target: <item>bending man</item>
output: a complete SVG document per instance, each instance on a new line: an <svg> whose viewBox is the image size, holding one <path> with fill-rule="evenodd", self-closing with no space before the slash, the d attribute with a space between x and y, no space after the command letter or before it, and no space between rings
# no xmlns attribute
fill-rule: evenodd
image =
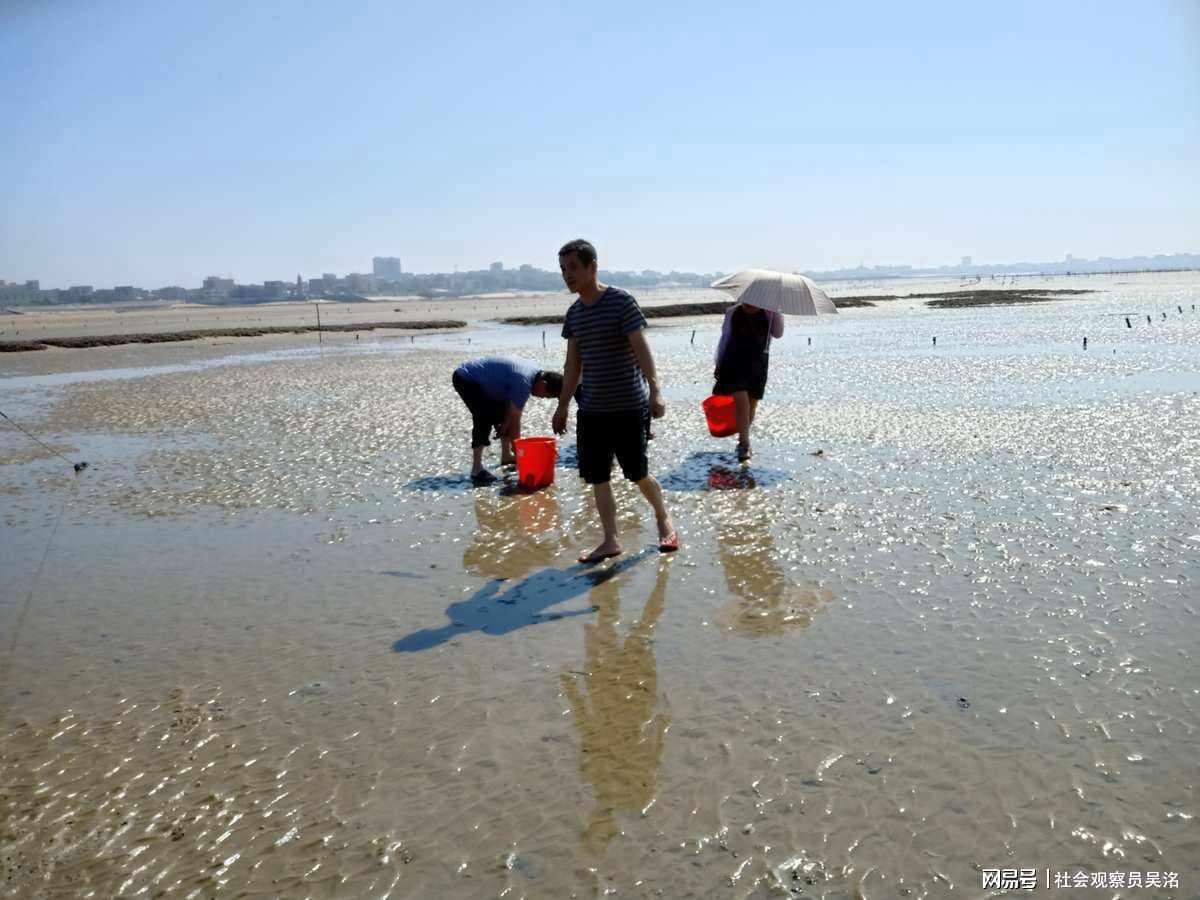
<svg viewBox="0 0 1200 900"><path fill-rule="evenodd" d="M494 427L501 441L501 466L515 462L513 443L520 435L522 412L530 395L545 398L557 397L561 392L564 377L556 372L541 370L530 361L516 357L496 356L464 362L453 372L452 384L472 414L472 480L477 485L495 482L497 477L483 467L482 459L484 448L490 445L490 436Z"/></svg>

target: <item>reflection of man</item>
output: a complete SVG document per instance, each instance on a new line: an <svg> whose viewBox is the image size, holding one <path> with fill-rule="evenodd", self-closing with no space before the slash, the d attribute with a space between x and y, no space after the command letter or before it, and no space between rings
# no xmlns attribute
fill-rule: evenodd
<svg viewBox="0 0 1200 900"><path fill-rule="evenodd" d="M499 496L490 492L475 492L474 503L477 526L470 543L463 552L463 567L472 574L481 577L507 579L521 578L537 567L552 565L557 552L557 537L558 505L553 493L544 491L525 495Z"/></svg>
<svg viewBox="0 0 1200 900"><path fill-rule="evenodd" d="M580 771L593 787L596 805L584 833L584 841L594 852L602 852L618 831L615 814L618 810L639 811L654 798L669 716L657 711L657 670L651 642L652 629L664 610L668 566L660 564L656 582L639 620L622 643L615 628L619 619L619 599L615 577L602 583L592 590L590 600L598 611L597 622L585 626L585 672L560 675L562 687L569 700L580 739Z"/></svg>
<svg viewBox="0 0 1200 900"><path fill-rule="evenodd" d="M496 356L463 362L453 373L452 384L472 414L472 480L477 484L492 483L497 479L482 466L482 452L490 443L489 436L494 426L501 438L501 465L514 462L513 441L520 436L520 424L524 406L531 395L544 398L557 397L561 391L563 379L560 373L542 371L534 363L516 357Z"/></svg>
<svg viewBox="0 0 1200 900"><path fill-rule="evenodd" d="M779 635L790 629L805 628L822 605L832 599L832 593L820 587L807 588L791 583L780 564L771 531L770 520L765 509L759 514L748 514L748 507L752 502L765 503L764 495L756 491L738 491L730 514L717 528L718 552L731 598L718 612L718 619L728 628L750 636Z"/></svg>

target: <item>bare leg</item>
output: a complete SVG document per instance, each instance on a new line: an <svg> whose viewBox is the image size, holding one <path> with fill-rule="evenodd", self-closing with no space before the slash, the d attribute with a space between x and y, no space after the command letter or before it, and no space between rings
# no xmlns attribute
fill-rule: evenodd
<svg viewBox="0 0 1200 900"><path fill-rule="evenodd" d="M500 465L507 465L515 463L515 451L513 441L509 438L501 438L501 454Z"/></svg>
<svg viewBox="0 0 1200 900"><path fill-rule="evenodd" d="M653 476L648 475L636 483L638 487L654 509L659 536L660 540L669 537L675 529L670 516L667 510L660 485Z"/></svg>
<svg viewBox="0 0 1200 900"><path fill-rule="evenodd" d="M750 445L749 436L753 413L753 402L749 397L748 392L743 390L734 392L736 418L739 435L738 446L738 459L748 458Z"/></svg>
<svg viewBox="0 0 1200 900"><path fill-rule="evenodd" d="M756 414L756 409L759 401L753 398L749 398L749 424L753 424Z"/></svg>
<svg viewBox="0 0 1200 900"><path fill-rule="evenodd" d="M603 541L593 551L580 560L600 558L607 555L615 555L623 551L618 540L616 517L616 506L610 481L593 485L593 493L603 532Z"/></svg>
<svg viewBox="0 0 1200 900"><path fill-rule="evenodd" d="M484 447L480 446L472 449L473 459L471 472L472 476L477 474L483 469L482 459Z"/></svg>

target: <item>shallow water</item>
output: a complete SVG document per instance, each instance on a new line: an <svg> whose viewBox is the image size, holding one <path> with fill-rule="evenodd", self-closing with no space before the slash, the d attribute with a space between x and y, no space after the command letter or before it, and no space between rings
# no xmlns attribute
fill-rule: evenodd
<svg viewBox="0 0 1200 900"><path fill-rule="evenodd" d="M1194 897L1200 878L1196 758L1200 758L1200 677L1195 641L1200 578L1200 314L1160 315L1200 294L1195 275L1085 280L1104 293L1033 307L934 311L903 303L790 326L774 350L750 467L734 463L731 442L708 438L698 407L710 388L716 320L653 328L651 338L671 406L651 449L685 546L672 558L653 553L654 521L628 484L617 488L626 556L591 571L572 562L597 537L589 499L572 473L573 438L564 438L555 486L531 495L463 480L468 425L447 374L465 356L508 347L557 367L562 350L552 331L487 327L466 336L211 353L199 365L181 348L122 350L114 367L72 374L70 353L0 381L0 407L86 470L79 474L11 428L0 429L2 704L0 816L6 896L57 895L550 896L981 896L980 868L1179 872L1180 889L1146 895ZM551 404L532 399L526 431L547 432ZM1150 313L1130 330L1116 312Z"/></svg>

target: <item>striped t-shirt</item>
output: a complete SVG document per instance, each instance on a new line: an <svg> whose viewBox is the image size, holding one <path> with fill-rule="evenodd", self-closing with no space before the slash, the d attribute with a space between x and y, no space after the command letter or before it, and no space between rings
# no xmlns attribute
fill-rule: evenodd
<svg viewBox="0 0 1200 900"><path fill-rule="evenodd" d="M582 370L579 405L582 412L636 411L645 408L649 401L647 385L628 339L630 333L646 327L646 321L634 298L624 290L609 286L593 305L588 306L578 298L567 311L562 332L564 339L577 338Z"/></svg>

